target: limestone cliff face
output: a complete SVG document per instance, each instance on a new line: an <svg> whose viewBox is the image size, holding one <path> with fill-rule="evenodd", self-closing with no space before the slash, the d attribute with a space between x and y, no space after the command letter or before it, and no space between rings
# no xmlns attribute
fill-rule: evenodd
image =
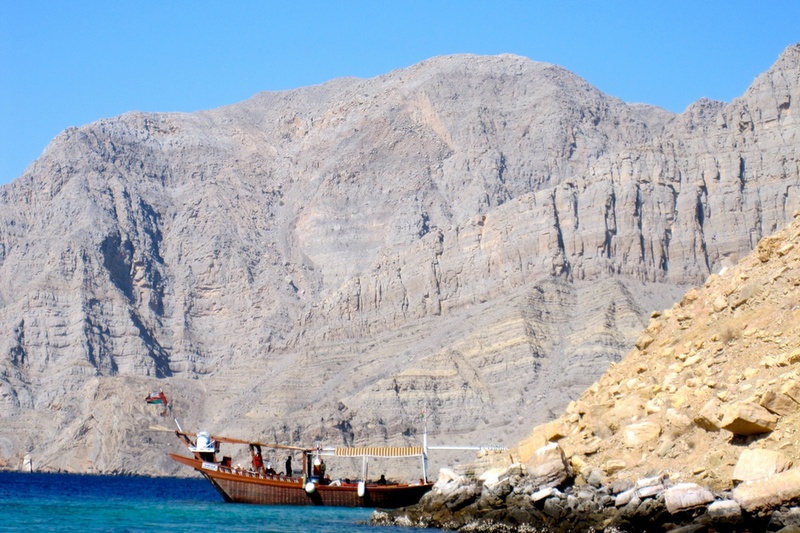
<svg viewBox="0 0 800 533"><path fill-rule="evenodd" d="M437 439L512 442L527 431L517 421L544 420L561 409L629 348L652 309L667 307L688 287L748 252L764 236L783 226L799 204L800 47L794 46L733 103L699 101L680 115L611 98L562 68L513 56L437 58L369 80L343 79L304 89L260 95L237 105L191 114L129 114L62 132L19 179L0 190L0 419L15 431L0 434L0 460L12 467L27 451L49 468L154 471L165 446L161 435L137 436L153 415L143 404L121 410L113 401L139 402L151 388L175 392L179 416L189 425L247 437L267 434L280 441L321 439L341 442L416 439L419 409L426 404ZM62 454L56 435L80 443Z"/></svg>

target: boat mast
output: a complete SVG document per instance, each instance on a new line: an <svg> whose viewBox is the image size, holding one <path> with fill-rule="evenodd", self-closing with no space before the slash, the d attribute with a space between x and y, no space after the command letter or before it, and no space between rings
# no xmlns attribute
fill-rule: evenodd
<svg viewBox="0 0 800 533"><path fill-rule="evenodd" d="M423 431L423 448L422 459L423 481L425 483L427 483L427 472L428 460L427 453L428 449L427 440L427 409L425 406L423 409L423 420L424 424Z"/></svg>

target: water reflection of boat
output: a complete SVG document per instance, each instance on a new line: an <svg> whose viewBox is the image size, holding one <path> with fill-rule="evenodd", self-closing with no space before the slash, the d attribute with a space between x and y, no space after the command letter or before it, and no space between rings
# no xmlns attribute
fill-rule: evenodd
<svg viewBox="0 0 800 533"><path fill-rule="evenodd" d="M414 504L433 486L427 479L427 446L407 447L373 447L309 448L263 443L210 435L203 432L195 434L182 431L175 431L194 457L170 454L171 458L200 472L218 491L226 501L258 504L313 505L396 508ZM386 482L382 477L378 482L367 480L369 458L414 458L422 459L422 476L417 482L407 483ZM270 465L263 465L261 447L287 451L290 455L300 453L302 457L302 470L288 475L275 472ZM340 479L330 480L325 474L325 459L334 457L362 458L362 476L359 480ZM254 460L250 468L232 467L230 456L220 455L220 444L248 445Z"/></svg>

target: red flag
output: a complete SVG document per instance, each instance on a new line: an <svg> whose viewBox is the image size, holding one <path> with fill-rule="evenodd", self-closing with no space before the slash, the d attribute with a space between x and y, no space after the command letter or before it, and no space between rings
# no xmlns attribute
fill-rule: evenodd
<svg viewBox="0 0 800 533"><path fill-rule="evenodd" d="M166 396L162 391L158 393L152 393L146 397L146 402L149 404L160 404L167 405L168 403Z"/></svg>

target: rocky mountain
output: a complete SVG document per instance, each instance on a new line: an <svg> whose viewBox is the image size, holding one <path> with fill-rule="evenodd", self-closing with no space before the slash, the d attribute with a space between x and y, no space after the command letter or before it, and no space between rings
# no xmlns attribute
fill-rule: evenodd
<svg viewBox="0 0 800 533"><path fill-rule="evenodd" d="M164 456L175 437L146 431L159 418L142 400L150 390L164 389L186 427L284 442L364 443L418 441L423 407L434 441L514 443L538 423L553 417L630 349L653 309L667 308L689 288L745 255L763 237L783 227L800 205L797 102L800 97L800 46L795 45L731 104L701 100L679 115L609 97L563 68L510 55L440 57L372 79L342 79L305 89L261 94L239 104L192 114L131 113L62 132L17 180L0 188L0 461L13 469L27 452L39 468L78 471L175 472Z"/></svg>
<svg viewBox="0 0 800 533"><path fill-rule="evenodd" d="M469 531L589 530L628 531L797 531L800 524L800 226L800 210L787 228L760 241L756 250L733 268L711 275L701 287L691 289L669 309L654 312L648 326L638 338L634 349L566 408L559 418L540 425L511 452L487 455L458 474L444 469L439 482L418 508L374 515L377 522L440 527Z"/></svg>

